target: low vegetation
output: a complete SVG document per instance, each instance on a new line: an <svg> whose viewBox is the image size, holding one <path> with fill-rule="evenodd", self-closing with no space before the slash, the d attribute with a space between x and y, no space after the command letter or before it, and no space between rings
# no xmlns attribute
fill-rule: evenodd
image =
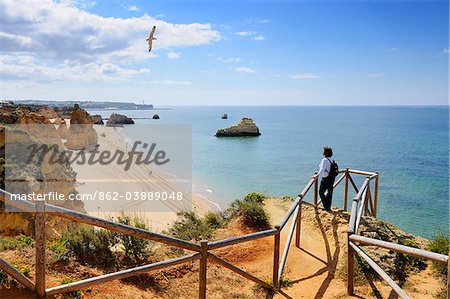
<svg viewBox="0 0 450 299"><path fill-rule="evenodd" d="M448 234L446 234L442 231L438 231L434 236L427 249L430 251L435 252L441 254L448 255L449 253L449 245L450 243ZM433 263L434 269L435 269L437 274L440 275L444 276L446 279L447 275L448 268L446 264L437 263Z"/></svg>
<svg viewBox="0 0 450 299"><path fill-rule="evenodd" d="M178 218L174 223L168 232L171 235L180 239L194 241L199 241L203 239L209 239L212 237L214 230L223 226L224 225L224 221L220 215L216 213L208 213L204 218L200 218L195 212L180 212L177 214Z"/></svg>
<svg viewBox="0 0 450 299"><path fill-rule="evenodd" d="M20 249L31 246L34 246L34 239L30 237L24 235L20 235L16 237L0 237L0 251L9 250L13 250Z"/></svg>
<svg viewBox="0 0 450 299"><path fill-rule="evenodd" d="M245 226L257 230L266 229L270 227L270 220L269 216L265 210L262 203L252 199L244 200L236 200L232 203L230 207L226 212L228 219L232 219L236 218Z"/></svg>

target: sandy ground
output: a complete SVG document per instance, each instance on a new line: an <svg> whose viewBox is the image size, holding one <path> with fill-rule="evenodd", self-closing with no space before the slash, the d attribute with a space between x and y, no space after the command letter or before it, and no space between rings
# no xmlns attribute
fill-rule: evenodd
<svg viewBox="0 0 450 299"><path fill-rule="evenodd" d="M143 217L147 222L153 231L160 231L166 229L176 218L176 212L182 211L193 210L202 215L215 208L211 202L197 194L189 193L190 186L182 186L173 178L162 174L150 169L148 165L134 163L128 171L124 171L123 166L113 163L106 165L79 165L73 162L72 166L77 173L77 189L80 194L97 195L97 200L85 200L85 208L88 213L94 216L101 217L113 216L123 211ZM114 128L97 125L93 125L99 136L99 151L107 150L113 152L117 150L128 152L122 137ZM135 192L156 192L165 193L169 196L176 197L178 192L183 192L183 199L151 200L142 200L141 194L137 196ZM100 196L109 192L110 196L114 196L119 200L99 200ZM127 196L133 199L127 201ZM135 195L138 200L134 200Z"/></svg>

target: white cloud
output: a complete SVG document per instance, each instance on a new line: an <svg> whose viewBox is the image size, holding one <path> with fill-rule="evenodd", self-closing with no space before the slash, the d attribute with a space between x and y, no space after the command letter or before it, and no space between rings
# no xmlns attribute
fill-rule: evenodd
<svg viewBox="0 0 450 299"><path fill-rule="evenodd" d="M188 80L183 81L171 80L153 80L149 81L142 82L145 83L153 84L166 85L182 85L187 86L185 85L190 85L193 83L190 81L186 81Z"/></svg>
<svg viewBox="0 0 450 299"><path fill-rule="evenodd" d="M255 40L261 41L266 39L264 36L260 35L253 38Z"/></svg>
<svg viewBox="0 0 450 299"><path fill-rule="evenodd" d="M289 75L289 78L296 80L314 79L316 79L320 78L317 74L313 73L295 73L297 74L293 74Z"/></svg>
<svg viewBox="0 0 450 299"><path fill-rule="evenodd" d="M239 73L243 73L250 74L257 72L254 69L246 67L236 67L232 69L234 70L234 71Z"/></svg>
<svg viewBox="0 0 450 299"><path fill-rule="evenodd" d="M105 82L127 80L138 74L150 73L150 69L146 68L134 69L124 68L112 63L93 63L93 62L82 64L78 62L67 60L60 64L52 65L37 64L35 60L32 56L20 55L16 56L8 55L3 55L1 61L1 66L3 79L10 81L20 81L24 80L41 83L44 82L67 81L80 81L84 82L101 81Z"/></svg>
<svg viewBox="0 0 450 299"><path fill-rule="evenodd" d="M191 23L187 24L176 24L158 20L145 14L140 17L129 18L103 17L81 9L71 2L53 2L48 0L36 1L13 1L7 0L0 3L0 42L3 52L8 54L16 52L34 56L41 59L51 59L59 61L69 59L86 62L122 62L126 63L145 60L149 58L145 40L152 24L157 26L156 36L158 40L154 42L154 49L204 45L221 39L220 33L212 29L210 24Z"/></svg>
<svg viewBox="0 0 450 299"><path fill-rule="evenodd" d="M448 48L444 48L446 49L443 49L442 53L446 54L450 54L450 49Z"/></svg>
<svg viewBox="0 0 450 299"><path fill-rule="evenodd" d="M393 47L391 48L390 48L387 50L394 52L400 51L399 50L399 48Z"/></svg>
<svg viewBox="0 0 450 299"><path fill-rule="evenodd" d="M130 5L126 7L126 10L131 11L139 11L139 7L135 5Z"/></svg>
<svg viewBox="0 0 450 299"><path fill-rule="evenodd" d="M125 18L111 17L104 17L85 10L95 5L95 1L86 1L64 0L55 2L50 0L34 1L21 1L5 0L0 2L0 42L2 50L2 71L3 87L7 88L19 80L31 80L29 84L36 83L62 81L108 81L127 80L136 75L148 73L149 69L131 65L157 57L158 49L205 45L221 39L220 33L212 28L210 24L193 23L187 24L178 24L162 21L145 14L140 17ZM156 38L153 51L149 54L145 40L152 24L157 25Z"/></svg>
<svg viewBox="0 0 450 299"><path fill-rule="evenodd" d="M241 31L239 32L235 32L236 35L243 36L249 36L257 34L255 33L257 32L249 31Z"/></svg>
<svg viewBox="0 0 450 299"><path fill-rule="evenodd" d="M237 63L241 62L241 58L237 57L224 58L219 56L217 59L219 62L224 63Z"/></svg>
<svg viewBox="0 0 450 299"><path fill-rule="evenodd" d="M168 52L167 54L167 58L172 59L179 59L181 57L181 53L172 52Z"/></svg>

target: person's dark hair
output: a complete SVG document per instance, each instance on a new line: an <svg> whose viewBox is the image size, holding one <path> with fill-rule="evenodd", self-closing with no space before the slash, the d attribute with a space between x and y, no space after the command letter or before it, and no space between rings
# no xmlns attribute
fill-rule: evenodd
<svg viewBox="0 0 450 299"><path fill-rule="evenodd" d="M331 147L325 146L323 148L323 152L326 157L332 157L333 153L333 151Z"/></svg>

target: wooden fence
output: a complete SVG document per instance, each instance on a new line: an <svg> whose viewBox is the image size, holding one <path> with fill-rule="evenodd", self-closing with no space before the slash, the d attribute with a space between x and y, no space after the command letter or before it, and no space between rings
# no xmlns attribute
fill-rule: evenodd
<svg viewBox="0 0 450 299"><path fill-rule="evenodd" d="M301 228L301 214L302 204L308 204L316 207L321 202L318 198L318 177L315 173L295 200L279 224L271 229L211 242L204 240L197 244L169 236L91 216L41 202L36 202L9 200L4 202L21 211L35 214L35 224L36 276L35 283L0 258L0 268L28 289L37 293L39 298L63 293L113 280L139 275L148 272L165 268L183 263L199 260L199 299L206 298L207 286L206 282L208 261L218 264L266 288L277 290L280 282L290 249L291 242L295 234L295 246L300 248ZM119 233L142 238L188 250L194 253L180 257L99 276L46 289L45 278L46 261L45 256L45 213L74 221L99 227ZM353 200L348 233L348 294L353 295L353 256L355 252L368 262L394 289L403 298L407 298L399 287L355 244L359 243L373 245L413 255L431 259L435 261L448 263L448 256L433 253L400 245L367 238L357 235L357 231L362 215L376 216L378 195L378 173L367 172L345 168L335 182L334 189L344 180L344 210L348 209L349 183L357 195ZM220 258L212 252L216 249L271 236L274 238L272 283L271 284ZM291 218L292 220L286 242L281 253L280 235ZM361 175L367 177L359 189L353 179L352 175ZM306 195L314 185L313 203L306 202ZM0 197L11 199L11 194L0 189ZM373 191L371 191L371 184L373 180Z"/></svg>

